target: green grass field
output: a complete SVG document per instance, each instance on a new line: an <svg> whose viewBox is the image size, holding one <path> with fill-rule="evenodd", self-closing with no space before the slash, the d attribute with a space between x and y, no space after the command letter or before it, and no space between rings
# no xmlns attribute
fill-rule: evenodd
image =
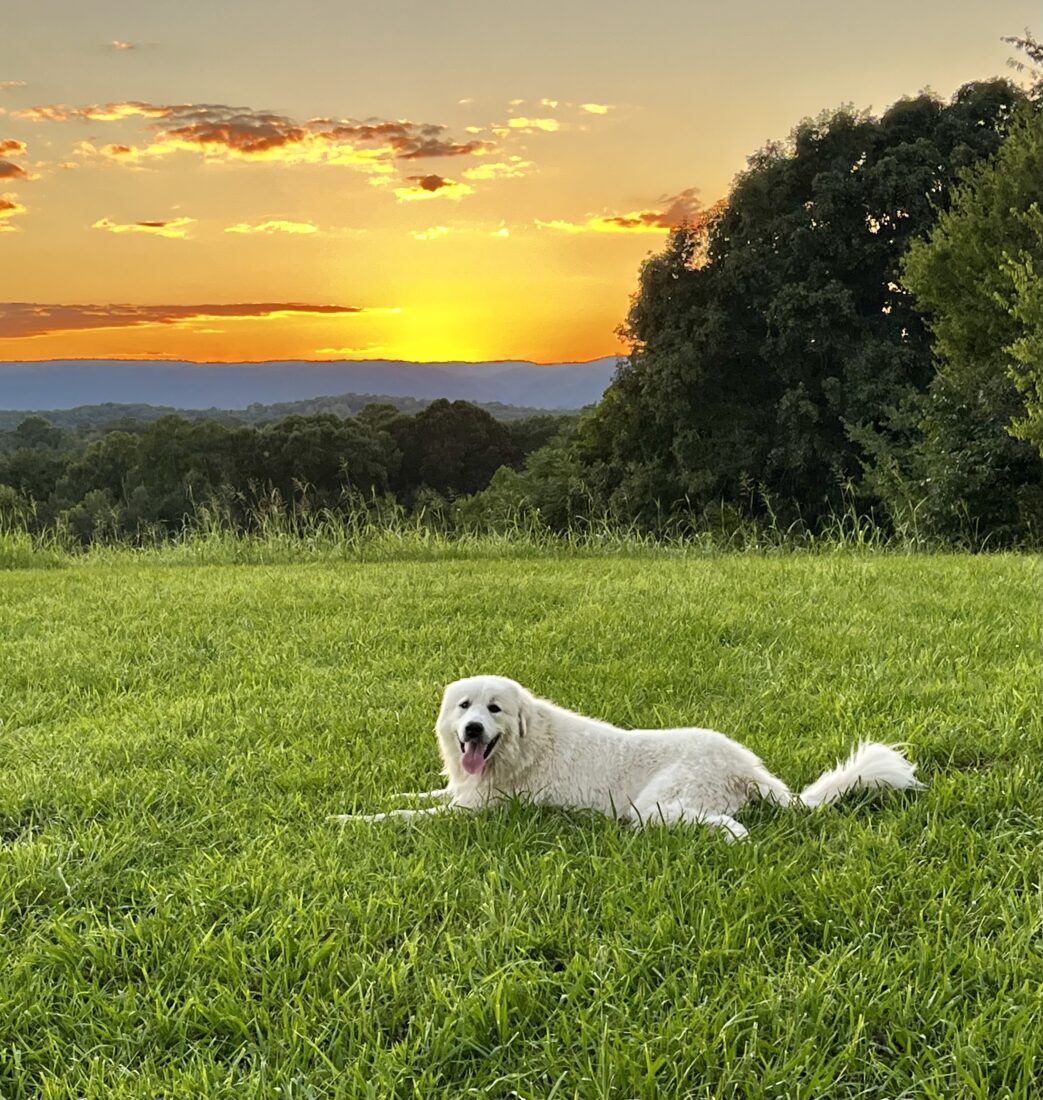
<svg viewBox="0 0 1043 1100"><path fill-rule="evenodd" d="M128 555L100 563L0 573L0 911L0 1097L15 1098L640 1098L1038 1097L1043 1091L1043 732L1040 717L1040 560L1019 556L835 555L480 557L460 560L234 566L144 565ZM331 826L327 813L389 808L393 793L437 786L438 759L432 729L442 684L460 674L505 672L564 705L626 725L709 724L743 740L794 787L811 780L862 737L907 743L930 787L925 793L856 798L813 815L761 805L743 815L751 840L734 846L701 829L631 831L603 818L510 806L486 814Z"/></svg>

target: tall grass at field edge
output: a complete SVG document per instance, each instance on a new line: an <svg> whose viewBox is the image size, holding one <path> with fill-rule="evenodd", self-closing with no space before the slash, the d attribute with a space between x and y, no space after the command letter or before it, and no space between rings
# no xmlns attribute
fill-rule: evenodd
<svg viewBox="0 0 1043 1100"><path fill-rule="evenodd" d="M804 553L821 554L876 552L911 553L930 551L988 549L987 543L955 547L928 538L912 527L890 532L854 509L835 515L817 533L798 523L782 526L773 517L766 523L753 521L692 530L676 524L656 533L607 519L580 521L564 532L554 531L537 516L518 514L494 528L454 525L421 510L410 516L400 509L384 515L361 508L346 515L331 510L287 512L272 508L253 514L250 529L243 531L218 511L202 509L174 532L147 530L133 540L126 537L99 538L85 546L64 526L34 534L17 525L0 525L0 570L50 568L134 561L167 565L280 564L346 561L410 561L577 556L624 556L649 553L698 557L726 554Z"/></svg>

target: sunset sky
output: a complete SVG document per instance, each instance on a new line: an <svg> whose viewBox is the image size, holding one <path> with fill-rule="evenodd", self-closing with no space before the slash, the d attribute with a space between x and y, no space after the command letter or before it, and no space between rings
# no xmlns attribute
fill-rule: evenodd
<svg viewBox="0 0 1043 1100"><path fill-rule="evenodd" d="M544 2L370 0L365 3L182 0L178 3L16 1L6 7L0 70L0 359L145 357L223 360L362 358L572 361L612 354L641 260L680 219L724 196L747 154L822 108L847 103L878 110L927 86L945 96L967 81L1004 73L1012 49L999 38L1040 28L1039 0L911 0L862 5L815 2Z"/></svg>

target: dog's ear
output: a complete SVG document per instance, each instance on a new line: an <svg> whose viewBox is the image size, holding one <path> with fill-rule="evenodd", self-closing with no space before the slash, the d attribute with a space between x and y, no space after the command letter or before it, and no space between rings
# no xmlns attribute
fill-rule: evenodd
<svg viewBox="0 0 1043 1100"><path fill-rule="evenodd" d="M444 688L442 696L439 711L439 719L446 713L450 694L453 684L449 684Z"/></svg>
<svg viewBox="0 0 1043 1100"><path fill-rule="evenodd" d="M444 690L436 723L436 732L439 737L448 736L452 733L451 727L449 721L449 714L451 709L450 700L452 690L456 684L449 684Z"/></svg>
<svg viewBox="0 0 1043 1100"><path fill-rule="evenodd" d="M520 738L524 738L526 734L527 728L532 719L534 712L534 701L531 695L525 690L521 689L519 693L518 718L518 734Z"/></svg>

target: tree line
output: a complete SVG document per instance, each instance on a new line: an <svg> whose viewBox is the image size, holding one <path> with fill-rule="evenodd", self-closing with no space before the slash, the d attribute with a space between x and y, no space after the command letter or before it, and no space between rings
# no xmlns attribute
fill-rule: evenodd
<svg viewBox="0 0 1043 1100"><path fill-rule="evenodd" d="M101 539L131 540L176 532L206 511L241 530L248 530L274 508L286 513L319 512L354 514L357 509L389 501L409 510L444 506L447 501L480 492L499 468L516 468L561 428L564 418L547 414L504 423L470 402L436 400L415 416L404 415L389 404L371 404L349 418L330 413L289 417L264 425L232 425L213 420L166 416L152 423L127 422L117 428L84 432L55 427L42 417L27 417L13 431L0 433L0 518L38 532L59 527L83 543Z"/></svg>

